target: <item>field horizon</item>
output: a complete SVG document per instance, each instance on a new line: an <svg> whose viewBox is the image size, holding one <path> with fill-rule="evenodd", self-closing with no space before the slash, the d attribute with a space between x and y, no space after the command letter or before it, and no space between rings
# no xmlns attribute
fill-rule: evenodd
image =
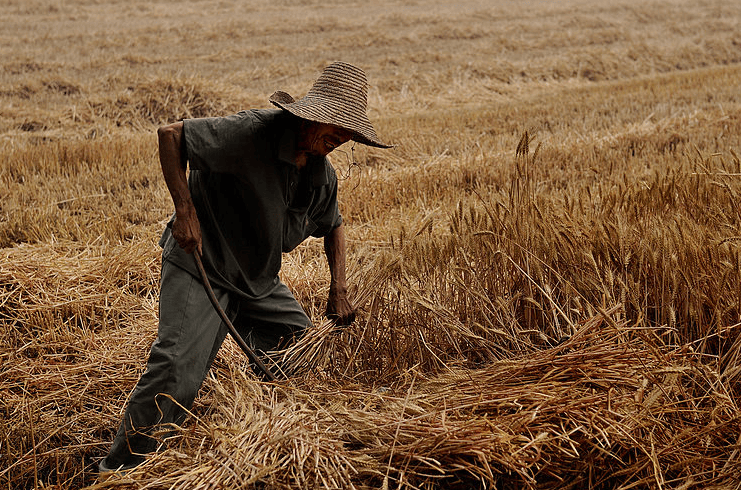
<svg viewBox="0 0 741 490"><path fill-rule="evenodd" d="M741 206L741 5L713 0L571 0L358 1L168 0L150 2L6 0L0 27L0 488L168 488L334 488L741 489ZM321 240L311 239L283 258L282 277L316 325L305 338L282 354L296 376L274 384L258 382L235 343L226 341L184 425L163 436L163 448L128 477L99 483L94 472L111 441L156 333L160 263L159 235L174 209L157 160L156 127L184 118L227 115L240 110L271 107L267 98L278 89L300 98L328 62L344 60L365 69L370 83L368 115L390 151L345 144L330 156L340 178L340 205L347 231L349 287L360 313L354 325L339 330L322 317L330 280Z"/></svg>

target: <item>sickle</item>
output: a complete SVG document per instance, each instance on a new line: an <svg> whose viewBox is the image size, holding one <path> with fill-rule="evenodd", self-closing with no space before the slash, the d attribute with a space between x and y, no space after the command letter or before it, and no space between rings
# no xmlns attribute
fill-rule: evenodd
<svg viewBox="0 0 741 490"><path fill-rule="evenodd" d="M193 253L197 267L200 273L203 284L207 294L214 308L222 320L227 326L232 336L239 346L249 359L253 363L264 373L269 382L274 382L278 380L248 345L233 325L221 307L213 291L203 266L199 252L196 249Z"/></svg>

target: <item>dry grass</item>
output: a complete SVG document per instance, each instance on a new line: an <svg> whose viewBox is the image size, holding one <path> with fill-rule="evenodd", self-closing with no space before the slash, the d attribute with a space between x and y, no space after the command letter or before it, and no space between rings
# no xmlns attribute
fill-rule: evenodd
<svg viewBox="0 0 741 490"><path fill-rule="evenodd" d="M103 450L114 431L112 422L141 370L141 361L151 343L156 326L156 279L159 258L149 243L122 247L69 244L19 246L4 250L0 269L2 338L0 389L3 395L0 405L3 452L2 478L10 488L34 487L41 481L67 488L75 480L82 482L86 469L82 456Z"/></svg>
<svg viewBox="0 0 741 490"><path fill-rule="evenodd" d="M266 98L278 88L300 96L326 62L341 58L365 67L371 81L370 112L380 134L398 146L390 152L345 146L333 159L341 177L341 206L348 229L350 281L362 314L352 327L339 330L321 320L329 279L320 241L313 239L285 258L282 276L318 326L284 355L296 377L273 386L256 381L235 345L226 343L185 425L132 478L100 484L96 488L740 488L741 304L741 161L741 38L738 33L741 9L732 2L483 1L289 2L78 2L7 2L3 11L0 83L0 479L0 488L77 488L94 485L93 468L110 443L126 399L140 373L156 329L159 259L156 239L173 208L157 164L154 127L179 118L224 114L248 107L267 107Z"/></svg>
<svg viewBox="0 0 741 490"><path fill-rule="evenodd" d="M304 378L298 386L286 384L273 388L260 387L244 378L239 369L229 369L230 383L213 384L214 396L233 403L216 404L191 428L179 432L176 443L179 454L154 458L134 479L144 488L149 483L170 488L248 487L260 481L270 488L377 488L416 487L471 488L488 484L506 487L573 488L628 486L671 486L694 481L733 482L740 464L727 447L736 445L741 421L731 394L714 392L713 386L723 384L699 357L664 349L650 349L640 339L641 333L598 316L579 325L577 334L558 347L485 365L476 369L454 367L434 376L412 368L392 386L370 388L365 384Z"/></svg>

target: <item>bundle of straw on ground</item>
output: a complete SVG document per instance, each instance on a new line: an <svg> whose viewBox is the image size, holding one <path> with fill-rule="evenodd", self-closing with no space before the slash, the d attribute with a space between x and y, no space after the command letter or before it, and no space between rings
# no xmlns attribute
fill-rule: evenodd
<svg viewBox="0 0 741 490"><path fill-rule="evenodd" d="M127 478L118 479L96 488L301 488L499 488L580 488L655 487L733 485L741 465L737 449L741 421L734 395L722 390L717 374L703 364L700 357L677 350L648 348L640 332L615 321L614 310L579 324L576 335L557 347L471 369L453 366L435 376L412 369L394 384L369 390L367 385L306 376L294 382L268 386L253 382L238 369L222 366L230 382L212 383L213 395L223 401L196 416L194 425L170 435L168 451L160 454Z"/></svg>

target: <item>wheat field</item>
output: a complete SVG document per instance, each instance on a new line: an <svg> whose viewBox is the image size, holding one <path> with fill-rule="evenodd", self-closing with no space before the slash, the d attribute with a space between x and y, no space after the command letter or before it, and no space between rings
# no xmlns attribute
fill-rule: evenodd
<svg viewBox="0 0 741 490"><path fill-rule="evenodd" d="M741 3L716 0L471 0L289 1L237 0L2 0L0 9L0 488L263 489L329 488L380 489L741 489L741 29ZM265 108L274 90L302 96L324 66L338 59L363 67L370 81L369 116L391 151L346 144L331 155L340 181L340 205L347 229L349 284L360 314L354 325L340 330L322 319L330 279L320 240L311 239L285 257L281 276L315 322L315 328L282 355L295 376L271 385L259 381L234 343L226 341L184 425L163 433L162 448L132 474L103 482L96 480L97 462L105 455L156 333L160 256L157 240L173 209L157 160L156 127L182 118L225 115L247 108Z"/></svg>

